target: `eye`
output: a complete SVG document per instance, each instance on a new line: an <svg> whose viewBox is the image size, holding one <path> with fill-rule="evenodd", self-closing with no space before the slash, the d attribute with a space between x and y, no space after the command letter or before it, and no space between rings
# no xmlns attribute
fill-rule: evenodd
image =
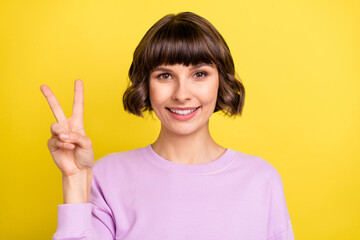
<svg viewBox="0 0 360 240"><path fill-rule="evenodd" d="M171 75L168 73L163 73L159 75L158 74L157 78L162 79L169 79Z"/></svg>
<svg viewBox="0 0 360 240"><path fill-rule="evenodd" d="M196 76L198 78L203 78L207 76L207 73L202 71L201 72L197 72L193 75Z"/></svg>

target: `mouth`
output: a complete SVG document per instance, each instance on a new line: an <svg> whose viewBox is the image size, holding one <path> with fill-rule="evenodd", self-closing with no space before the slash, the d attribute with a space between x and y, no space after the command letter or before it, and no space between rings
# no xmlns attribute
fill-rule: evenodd
<svg viewBox="0 0 360 240"><path fill-rule="evenodd" d="M189 108L170 108L166 107L167 111L168 110L172 113L179 115L187 115L192 113L198 110L201 107Z"/></svg>

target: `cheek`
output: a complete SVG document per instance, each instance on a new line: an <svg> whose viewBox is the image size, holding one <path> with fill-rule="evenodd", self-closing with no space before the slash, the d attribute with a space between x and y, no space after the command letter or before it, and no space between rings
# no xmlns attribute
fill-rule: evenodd
<svg viewBox="0 0 360 240"><path fill-rule="evenodd" d="M197 93L200 99L201 99L204 104L213 104L214 102L216 103L218 93L218 89L219 87L218 83L214 83L210 85L202 88L197 91Z"/></svg>
<svg viewBox="0 0 360 240"><path fill-rule="evenodd" d="M150 102L153 108L157 108L159 104L160 105L164 103L167 97L166 94L170 91L166 91L166 89L156 84L151 84L150 82L149 90L149 94Z"/></svg>

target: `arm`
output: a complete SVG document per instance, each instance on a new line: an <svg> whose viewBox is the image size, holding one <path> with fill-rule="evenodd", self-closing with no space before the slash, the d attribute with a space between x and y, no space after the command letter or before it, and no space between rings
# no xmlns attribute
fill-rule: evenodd
<svg viewBox="0 0 360 240"><path fill-rule="evenodd" d="M268 236L267 240L294 240L294 235L290 217L287 206L284 193L283 184L280 176L277 170L275 168L275 173L272 181L271 188L271 197L269 209L268 232Z"/></svg>
<svg viewBox="0 0 360 240"><path fill-rule="evenodd" d="M111 210L104 199L102 193L95 176L94 177L91 185L90 202L84 203L71 203L58 205L58 220L57 231L53 236L53 240L100 240L111 240L115 239L115 225L113 219L113 215Z"/></svg>
<svg viewBox="0 0 360 240"><path fill-rule="evenodd" d="M72 240L99 239L113 239L114 228L112 226L112 218L108 216L111 211L107 210L100 197L96 203L91 201L91 194L99 195L96 188L92 188L94 157L92 143L90 139L86 135L84 128L83 116L84 100L84 87L81 80L76 80L74 86L74 94L73 115L67 119L54 94L48 86L42 85L40 89L46 98L53 113L58 123L51 124L51 133L52 137L48 140L48 147L55 163L62 173L64 204L58 206L58 228L52 239Z"/></svg>

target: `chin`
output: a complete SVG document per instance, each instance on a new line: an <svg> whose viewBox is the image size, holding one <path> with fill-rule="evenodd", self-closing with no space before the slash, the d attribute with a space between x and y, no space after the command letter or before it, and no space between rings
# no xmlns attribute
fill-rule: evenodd
<svg viewBox="0 0 360 240"><path fill-rule="evenodd" d="M183 131L175 130L177 131L172 131L172 133L180 136L186 136L190 135L194 133L194 131Z"/></svg>
<svg viewBox="0 0 360 240"><path fill-rule="evenodd" d="M200 128L188 127L184 126L180 127L178 126L174 126L166 129L173 134L179 135L180 136L184 136L193 134L199 131L200 129Z"/></svg>

